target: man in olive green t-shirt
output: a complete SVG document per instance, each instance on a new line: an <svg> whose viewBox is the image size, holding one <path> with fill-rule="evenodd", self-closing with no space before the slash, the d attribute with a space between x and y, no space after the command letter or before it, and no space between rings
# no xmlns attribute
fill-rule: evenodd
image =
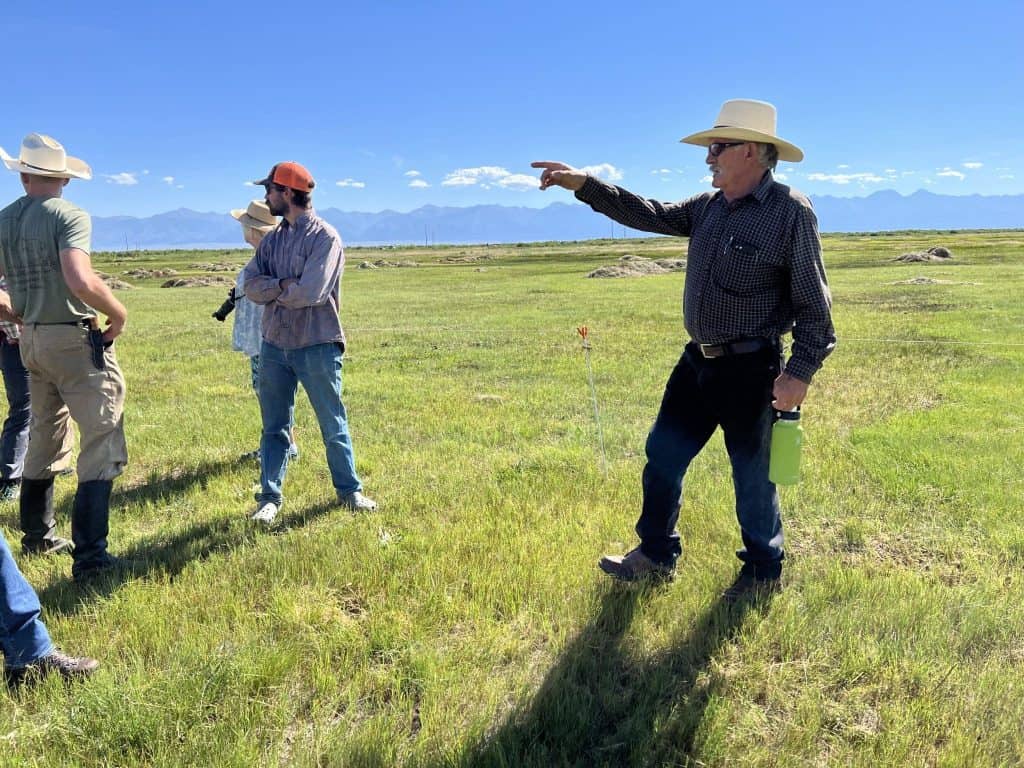
<svg viewBox="0 0 1024 768"><path fill-rule="evenodd" d="M77 464L78 485L72 511L73 577L80 582L124 563L106 552L112 480L120 474L128 459L123 426L125 383L111 344L124 328L128 313L91 266L91 220L87 213L61 197L70 178L91 179L91 169L82 161L66 155L63 146L50 137L32 133L24 139L18 159L0 149L0 157L9 169L18 172L27 194L0 211L0 270L6 277L10 295L0 292L0 318L22 323L21 356L29 375L32 424L23 474L20 509L24 551L50 553L69 550L70 544L54 535L53 483L55 475L71 463L66 439L72 418L80 429L80 452ZM100 332L97 313L107 316L106 330Z"/></svg>

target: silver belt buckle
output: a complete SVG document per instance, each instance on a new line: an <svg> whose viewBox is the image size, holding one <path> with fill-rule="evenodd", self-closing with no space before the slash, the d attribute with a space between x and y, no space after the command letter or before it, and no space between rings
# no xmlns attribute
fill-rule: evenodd
<svg viewBox="0 0 1024 768"><path fill-rule="evenodd" d="M709 354L708 350L723 346L722 345L712 344L700 344L699 347L701 351L702 355L705 359L713 359L720 356L716 354Z"/></svg>

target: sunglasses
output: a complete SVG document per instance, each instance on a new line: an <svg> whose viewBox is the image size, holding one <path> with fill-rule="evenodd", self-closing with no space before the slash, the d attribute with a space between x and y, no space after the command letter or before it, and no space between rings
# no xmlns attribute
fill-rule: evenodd
<svg viewBox="0 0 1024 768"><path fill-rule="evenodd" d="M707 149L711 157L718 157L725 149L747 143L748 142L714 142L709 145Z"/></svg>

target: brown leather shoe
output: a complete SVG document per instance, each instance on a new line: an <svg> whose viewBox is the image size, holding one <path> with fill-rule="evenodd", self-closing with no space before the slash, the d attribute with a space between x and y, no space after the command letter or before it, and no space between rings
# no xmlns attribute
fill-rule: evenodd
<svg viewBox="0 0 1024 768"><path fill-rule="evenodd" d="M51 653L26 666L14 668L5 667L4 674L8 685L19 685L34 682L49 674L56 674L67 680L83 679L91 675L100 666L98 661L88 657L73 657L54 649Z"/></svg>
<svg viewBox="0 0 1024 768"><path fill-rule="evenodd" d="M613 555L604 555L598 563L601 570L621 581L632 582L646 579L668 581L674 577L674 567L657 563L648 557L637 547L623 556Z"/></svg>
<svg viewBox="0 0 1024 768"><path fill-rule="evenodd" d="M758 578L745 566L740 572L732 584L722 594L723 600L728 603L735 603L746 600L754 601L768 599L781 590L781 578L777 576L773 578Z"/></svg>

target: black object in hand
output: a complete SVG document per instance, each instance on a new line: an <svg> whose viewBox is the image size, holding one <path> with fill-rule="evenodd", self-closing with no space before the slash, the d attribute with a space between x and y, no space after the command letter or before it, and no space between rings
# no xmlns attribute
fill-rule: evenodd
<svg viewBox="0 0 1024 768"><path fill-rule="evenodd" d="M236 303L233 286L229 291L227 299L222 304L216 311L212 313L212 317L223 323L229 314L235 309L235 303Z"/></svg>

